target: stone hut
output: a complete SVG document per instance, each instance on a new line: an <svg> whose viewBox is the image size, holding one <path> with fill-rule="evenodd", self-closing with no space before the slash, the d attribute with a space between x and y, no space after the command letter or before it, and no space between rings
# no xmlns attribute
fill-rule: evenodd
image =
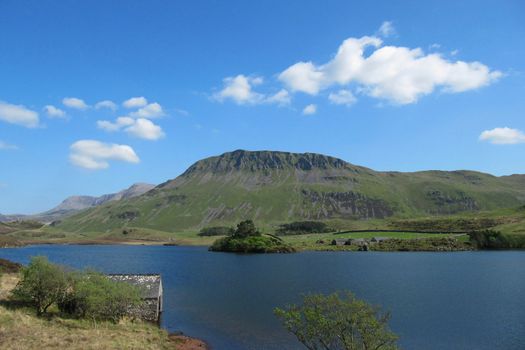
<svg viewBox="0 0 525 350"><path fill-rule="evenodd" d="M123 282L131 284L139 289L143 303L141 307L131 312L133 315L146 321L157 322L160 320L160 316L163 310L163 289L161 276L158 274L112 274L107 276L112 280L118 282Z"/></svg>
<svg viewBox="0 0 525 350"><path fill-rule="evenodd" d="M348 241L347 239L339 238L337 239L333 239L331 243L331 245L338 246L348 245Z"/></svg>

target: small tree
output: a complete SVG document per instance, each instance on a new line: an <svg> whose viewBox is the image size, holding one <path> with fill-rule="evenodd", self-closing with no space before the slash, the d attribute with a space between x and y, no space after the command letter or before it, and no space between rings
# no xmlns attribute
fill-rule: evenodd
<svg viewBox="0 0 525 350"><path fill-rule="evenodd" d="M336 349L353 350L386 350L396 349L397 336L389 330L387 324L390 317L388 313L381 313L378 308L372 306L361 300L356 299L352 293L348 292L341 296L337 293L326 296L319 294L308 295L304 297L302 306L291 305L283 309L276 308L274 312L283 322L288 331L294 334L301 343L311 350L323 349L328 350Z"/></svg>
<svg viewBox="0 0 525 350"><path fill-rule="evenodd" d="M259 236L260 234L252 220L247 220L240 222L237 226L236 230L233 232L232 236L236 238L245 238L251 236Z"/></svg>
<svg viewBox="0 0 525 350"><path fill-rule="evenodd" d="M21 279L13 291L13 296L21 301L29 303L35 307L38 315L44 314L53 303L59 302L65 298L68 288L68 278L67 274L62 267L53 264L48 261L46 257L40 256L33 257L27 267L22 268L21 273Z"/></svg>

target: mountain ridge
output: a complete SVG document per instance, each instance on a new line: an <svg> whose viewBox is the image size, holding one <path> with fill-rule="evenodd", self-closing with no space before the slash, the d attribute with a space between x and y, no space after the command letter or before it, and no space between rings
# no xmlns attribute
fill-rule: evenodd
<svg viewBox="0 0 525 350"><path fill-rule="evenodd" d="M179 176L163 183L144 194L133 198L111 203L107 203L72 216L62 225L64 229L79 231L105 231L130 226L143 227L168 231L194 229L209 225L228 225L245 218L251 218L269 224L273 224L295 220L362 220L450 215L514 207L525 204L525 176L518 175L499 177L479 172L463 170L453 171L381 172L355 165L334 157L313 153L297 153L273 151L253 151L237 150L197 161Z"/></svg>
<svg viewBox="0 0 525 350"><path fill-rule="evenodd" d="M73 213L95 206L103 204L110 201L132 198L142 194L154 188L155 185L144 183L136 183L127 188L115 193L98 196L94 196L78 195L70 196L63 200L60 204L53 208L40 213L29 215L20 214L6 215L0 214L0 222L16 221L21 220L32 220L46 222L51 222L62 218Z"/></svg>

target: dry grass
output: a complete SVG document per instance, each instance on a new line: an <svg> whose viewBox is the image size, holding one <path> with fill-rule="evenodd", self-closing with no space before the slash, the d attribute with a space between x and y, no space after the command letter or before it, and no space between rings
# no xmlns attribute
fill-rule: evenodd
<svg viewBox="0 0 525 350"><path fill-rule="evenodd" d="M24 350L29 349L69 349L73 350L98 349L184 349L177 340L170 340L167 332L154 325L138 322L124 321L118 324L114 324L107 322L96 322L84 320L66 319L55 316L48 318L37 318L32 310L11 308L6 300L10 291L16 284L19 277L15 274L6 274L1 277L0 292L0 349Z"/></svg>

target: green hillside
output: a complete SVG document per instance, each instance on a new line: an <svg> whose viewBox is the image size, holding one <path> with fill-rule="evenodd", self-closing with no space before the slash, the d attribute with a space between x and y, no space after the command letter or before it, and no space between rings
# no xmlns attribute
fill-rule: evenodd
<svg viewBox="0 0 525 350"><path fill-rule="evenodd" d="M177 178L166 182L138 197L104 204L87 210L65 219L54 226L58 229L69 232L110 232L126 227L139 227L170 232L185 230L196 230L202 227L216 225L231 225L249 217L265 227L296 220L326 220L351 224L367 223L435 217L466 215L508 208L516 208L525 204L525 174L501 177L470 171L379 172L350 164L342 160L324 155L308 153L302 154L265 151L254 152L240 150L198 161Z"/></svg>

